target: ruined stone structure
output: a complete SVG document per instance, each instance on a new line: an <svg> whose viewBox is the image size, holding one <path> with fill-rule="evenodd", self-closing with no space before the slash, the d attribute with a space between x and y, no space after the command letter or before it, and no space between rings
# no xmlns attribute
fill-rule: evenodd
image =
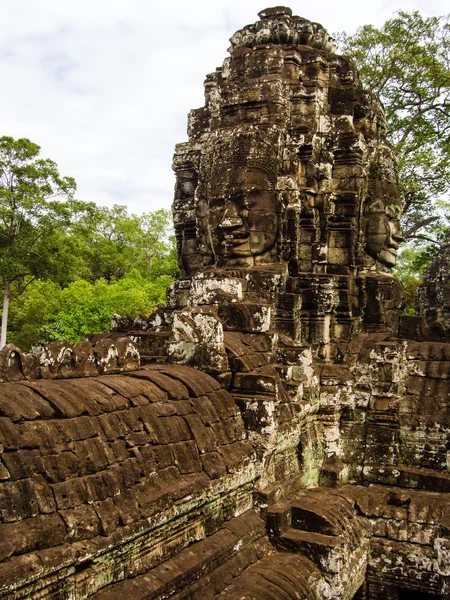
<svg viewBox="0 0 450 600"><path fill-rule="evenodd" d="M400 307L401 287L389 275L400 239L398 218L401 211L393 152L384 138L385 124L383 110L377 98L360 87L357 73L347 59L332 54L332 41L321 26L290 15L291 11L281 8L260 12L261 21L236 33L232 38L231 55L205 82L205 107L189 113L189 143L178 145L174 160L177 183L173 209L183 273L190 283L189 296L209 272L214 280L221 275L249 281L244 300L265 300L273 304L272 324L296 341L320 345L322 356L331 356L330 340L347 342L356 331L387 331L395 329ZM283 294L261 295L259 280L272 281L289 276ZM175 306L185 305L186 278L180 284ZM196 293L189 303L197 303Z"/></svg>
<svg viewBox="0 0 450 600"><path fill-rule="evenodd" d="M205 106L189 115L189 141L176 147L174 165L177 181L173 208L182 276L168 292L168 301L147 320L116 318L113 332L72 348L62 343L41 349L39 356L27 356L9 346L0 357L0 598L203 600L321 599L400 600L407 598L450 598L450 465L449 418L450 344L422 340L428 328L421 320L402 317L402 286L390 275L400 237L398 222L400 207L393 153L384 137L384 111L376 98L362 89L352 63L334 53L331 39L321 26L292 15L290 9L279 7L260 12L260 20L232 36L231 55L205 82Z"/></svg>
<svg viewBox="0 0 450 600"><path fill-rule="evenodd" d="M423 316L434 338L442 340L445 339L449 341L450 329L450 241L448 238L441 248L439 253L432 262L431 266L424 274L423 282L418 291L417 305L418 313Z"/></svg>

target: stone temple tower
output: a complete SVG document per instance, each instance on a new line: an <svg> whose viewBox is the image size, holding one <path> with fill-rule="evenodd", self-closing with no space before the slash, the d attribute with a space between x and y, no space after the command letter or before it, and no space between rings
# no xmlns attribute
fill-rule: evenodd
<svg viewBox="0 0 450 600"><path fill-rule="evenodd" d="M184 290L207 273L210 279L240 279L248 282L245 300L265 299L273 304L272 325L297 340L314 344L325 357L332 342L346 342L355 331L396 331L402 288L390 275L400 240L399 219L401 211L394 154L385 137L384 111L378 99L361 87L357 72L349 60L334 53L332 39L320 25L293 15L289 8L279 7L259 12L260 21L235 33L231 39L230 56L205 82L205 106L189 113L189 142L177 145L173 164L177 179L173 209ZM185 303L180 287L173 306L180 307ZM273 294L267 293L271 282Z"/></svg>

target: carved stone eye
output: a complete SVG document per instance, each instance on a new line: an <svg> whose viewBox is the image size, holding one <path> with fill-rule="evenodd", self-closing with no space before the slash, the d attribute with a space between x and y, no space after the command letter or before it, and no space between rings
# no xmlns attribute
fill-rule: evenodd
<svg viewBox="0 0 450 600"><path fill-rule="evenodd" d="M212 210L216 211L224 208L225 206L225 199L223 198L216 198L212 200L211 201L209 205L210 210Z"/></svg>
<svg viewBox="0 0 450 600"><path fill-rule="evenodd" d="M250 204L245 200L241 205L240 209L240 213L243 218L247 218L249 214Z"/></svg>

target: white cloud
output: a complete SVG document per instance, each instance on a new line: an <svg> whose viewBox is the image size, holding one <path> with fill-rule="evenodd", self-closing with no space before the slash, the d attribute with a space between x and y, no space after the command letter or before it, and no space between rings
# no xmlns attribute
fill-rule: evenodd
<svg viewBox="0 0 450 600"><path fill-rule="evenodd" d="M132 212L143 212L171 206L174 180L170 165L175 144L186 139L186 117L189 110L203 105L203 82L205 75L220 65L227 54L228 40L235 30L257 19L257 13L266 6L255 0L176 0L164 3L147 0L0 0L2 19L2 38L0 42L0 79L2 86L0 109L3 124L0 135L29 138L42 146L42 155L56 160L62 174L73 176L78 181L78 198L106 205L127 204ZM332 0L301 6L298 1L289 3L295 13L321 23L331 32L343 30L351 32L367 22L379 25L397 9L420 10L425 14L444 14L446 0L412 0L401 4L387 0L375 0L369 4L352 0L343 5Z"/></svg>

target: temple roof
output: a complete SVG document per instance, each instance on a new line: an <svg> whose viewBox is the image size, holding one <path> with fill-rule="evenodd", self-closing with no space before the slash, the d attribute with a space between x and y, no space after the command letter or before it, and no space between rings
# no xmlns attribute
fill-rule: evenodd
<svg viewBox="0 0 450 600"><path fill-rule="evenodd" d="M268 44L302 45L324 50L331 53L334 49L333 40L321 25L310 21L302 17L292 15L292 10L287 7L278 6L273 8L268 8L259 12L260 21L238 30L230 39L231 43L230 52L242 47L251 47Z"/></svg>

